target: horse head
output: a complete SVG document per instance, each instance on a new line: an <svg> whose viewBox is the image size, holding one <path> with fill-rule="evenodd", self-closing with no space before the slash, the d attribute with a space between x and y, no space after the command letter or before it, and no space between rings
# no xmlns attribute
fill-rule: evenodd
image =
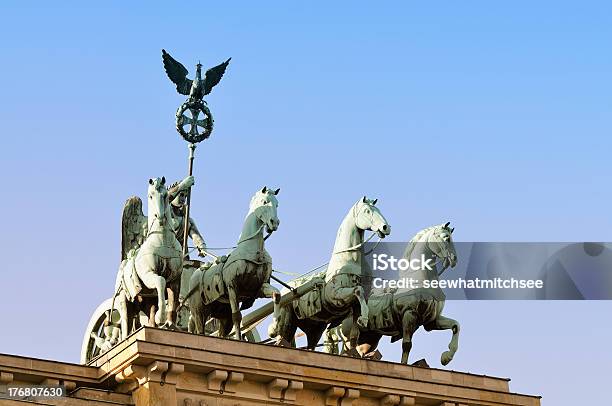
<svg viewBox="0 0 612 406"><path fill-rule="evenodd" d="M166 181L164 176L161 178L153 178L149 179L148 196L149 230L156 220L162 228L164 227L168 218L168 192L165 186Z"/></svg>
<svg viewBox="0 0 612 406"><path fill-rule="evenodd" d="M369 230L377 233L380 238L383 238L391 233L391 228L387 221L378 208L375 205L378 199L370 200L365 196L357 202L354 207L355 225L362 230Z"/></svg>
<svg viewBox="0 0 612 406"><path fill-rule="evenodd" d="M250 207L250 212L254 213L257 217L266 227L268 232L272 232L278 229L280 222L277 215L278 202L276 197L281 189L273 190L265 186L255 194L251 200Z"/></svg>
<svg viewBox="0 0 612 406"><path fill-rule="evenodd" d="M454 229L449 227L450 221L445 224L433 227L432 231L428 235L426 243L429 249L439 258L443 260L443 270L450 266L454 268L457 262L457 257L452 236Z"/></svg>

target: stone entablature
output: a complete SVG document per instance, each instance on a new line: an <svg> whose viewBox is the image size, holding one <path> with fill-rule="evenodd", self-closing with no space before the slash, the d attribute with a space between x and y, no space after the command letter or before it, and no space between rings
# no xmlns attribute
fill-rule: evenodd
<svg viewBox="0 0 612 406"><path fill-rule="evenodd" d="M350 358L306 351L149 328L142 328L105 354L86 366L0 354L0 385L40 384L65 385L72 395L58 400L45 400L42 404L65 405L125 405L238 406L261 405L360 406L430 405L463 406L540 405L539 397L510 393L507 379L429 368L423 368L394 363ZM22 401L0 399L1 406L25 405Z"/></svg>

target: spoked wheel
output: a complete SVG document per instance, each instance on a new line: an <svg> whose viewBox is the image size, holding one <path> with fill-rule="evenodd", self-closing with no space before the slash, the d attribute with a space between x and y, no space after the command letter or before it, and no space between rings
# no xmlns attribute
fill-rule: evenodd
<svg viewBox="0 0 612 406"><path fill-rule="evenodd" d="M100 348L95 343L95 336L105 338L104 325L107 317L111 310L112 302L112 298L109 298L100 304L93 313L84 334L82 345L80 362L86 364L101 353ZM120 321L120 315L115 306L111 320L114 325L118 325Z"/></svg>
<svg viewBox="0 0 612 406"><path fill-rule="evenodd" d="M102 353L101 349L96 344L96 337L105 338L106 334L104 330L107 315L111 312L112 301L111 297L100 304L93 313L84 334L81 351L80 363L86 364ZM243 334L243 340L250 342L260 342L261 338L256 328L253 328ZM214 335L219 326L216 319L212 319L206 324L207 334ZM120 319L120 315L117 309L117 304L116 302L113 311L112 322L113 328L119 329Z"/></svg>

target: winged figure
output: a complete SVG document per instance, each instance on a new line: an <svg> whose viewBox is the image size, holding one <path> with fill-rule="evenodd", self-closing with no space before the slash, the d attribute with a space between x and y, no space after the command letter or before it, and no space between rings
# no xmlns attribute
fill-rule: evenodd
<svg viewBox="0 0 612 406"><path fill-rule="evenodd" d="M190 101L202 100L203 97L211 92L212 88L219 83L225 72L231 58L224 62L214 67L207 70L203 80L201 77L201 69L202 65L199 62L196 66L195 79L191 79L187 78L188 70L179 62L162 48L162 57L165 70L169 78L176 86L178 93L189 96Z"/></svg>
<svg viewBox="0 0 612 406"><path fill-rule="evenodd" d="M125 203L122 215L122 220L121 257L121 261L125 260L129 257L127 256L135 254L133 250L137 250L144 241L147 233L147 217L144 215L142 207L142 200L136 196L132 196Z"/></svg>

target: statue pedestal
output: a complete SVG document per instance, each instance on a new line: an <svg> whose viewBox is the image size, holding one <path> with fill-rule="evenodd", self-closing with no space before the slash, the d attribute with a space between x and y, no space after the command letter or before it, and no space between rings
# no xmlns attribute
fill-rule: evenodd
<svg viewBox="0 0 612 406"><path fill-rule="evenodd" d="M301 405L310 406L436 405L453 406L476 406L511 405L540 406L540 397L510 393L508 379L428 368L423 368L388 362L357 359L312 352L148 328L143 328L134 333L126 340L86 366L5 355L0 355L0 384L17 386L56 382L66 386L71 396L55 400L42 399L40 404L72 405L199 406ZM0 398L0 405L15 406L25 403Z"/></svg>

